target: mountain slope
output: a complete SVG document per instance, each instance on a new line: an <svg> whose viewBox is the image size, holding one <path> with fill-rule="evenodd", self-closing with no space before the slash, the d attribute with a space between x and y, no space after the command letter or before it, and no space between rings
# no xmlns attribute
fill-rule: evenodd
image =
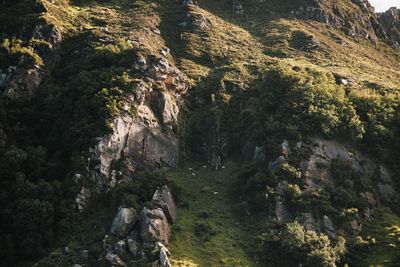
<svg viewBox="0 0 400 267"><path fill-rule="evenodd" d="M140 0L72 1L20 0L0 3L0 42L0 133L1 183L0 198L4 206L1 216L1 256L8 265L67 266L75 264L90 266L143 266L147 264L186 266L312 266L321 266L379 264L395 267L398 251L397 237L399 192L398 170L400 121L400 54L398 47L399 16L396 8L377 15L367 1L250 1L212 0L182 1ZM123 236L114 233L120 210L133 215L127 231ZM145 223L157 225L155 231L143 232ZM178 209L178 220L173 219L175 203ZM161 194L167 204L156 198Z"/></svg>

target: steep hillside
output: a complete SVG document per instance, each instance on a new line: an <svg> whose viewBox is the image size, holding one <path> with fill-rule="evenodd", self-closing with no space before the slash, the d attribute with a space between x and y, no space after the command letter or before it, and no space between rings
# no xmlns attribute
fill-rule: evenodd
<svg viewBox="0 0 400 267"><path fill-rule="evenodd" d="M0 2L0 198L1 204L0 261L9 266L218 266L395 266L399 261L400 184L398 163L400 156L400 11L395 8L378 15L366 0L304 0L300 1L240 0L101 0L19 0Z"/></svg>

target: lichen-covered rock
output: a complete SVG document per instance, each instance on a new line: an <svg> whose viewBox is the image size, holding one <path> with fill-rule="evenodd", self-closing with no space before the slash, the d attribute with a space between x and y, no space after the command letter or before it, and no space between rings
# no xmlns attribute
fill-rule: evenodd
<svg viewBox="0 0 400 267"><path fill-rule="evenodd" d="M90 189L86 187L82 187L75 200L75 204L78 210L79 211L83 211L84 208L87 203L87 202L90 198L91 194L91 190Z"/></svg>
<svg viewBox="0 0 400 267"><path fill-rule="evenodd" d="M319 188L321 183L327 183L332 180L331 174L328 168L333 159L339 159L350 163L351 167L355 170L364 174L365 179L371 179L375 172L377 166L367 157L358 151L335 141L331 141L315 138L313 138L312 153L309 159L304 159L301 163L299 168L303 170L307 185L313 190Z"/></svg>
<svg viewBox="0 0 400 267"><path fill-rule="evenodd" d="M133 257L136 258L139 256L139 250L138 241L134 239L130 238L127 238L127 240L128 250Z"/></svg>
<svg viewBox="0 0 400 267"><path fill-rule="evenodd" d="M113 265L111 266L118 266L127 267L126 263L117 255L115 254L110 253L106 255L106 260L111 264Z"/></svg>
<svg viewBox="0 0 400 267"><path fill-rule="evenodd" d="M334 226L332 220L326 215L323 216L322 224L324 232L330 237L335 237L336 235Z"/></svg>
<svg viewBox="0 0 400 267"><path fill-rule="evenodd" d="M154 194L152 199L154 203L161 207L164 212L165 215L170 223L175 223L176 221L177 213L177 209L171 192L168 186L164 186L161 188L157 189L155 193Z"/></svg>
<svg viewBox="0 0 400 267"><path fill-rule="evenodd" d="M137 212L132 208L125 208L121 206L118 210L115 216L110 230L111 234L121 237L123 237L127 236L137 222L138 218Z"/></svg>
<svg viewBox="0 0 400 267"><path fill-rule="evenodd" d="M146 206L142 211L140 215L140 235L142 239L145 246L154 246L155 243L160 242L165 245L167 245L170 234L170 229L167 218L164 214L163 209L159 208L149 210Z"/></svg>
<svg viewBox="0 0 400 267"><path fill-rule="evenodd" d="M36 90L42 81L44 77L44 72L43 68L37 65L31 67L21 68L16 68L15 71L11 72L7 78L6 77L5 88L3 96L10 99L16 99L20 98L29 99L35 94Z"/></svg>
<svg viewBox="0 0 400 267"><path fill-rule="evenodd" d="M169 259L170 252L168 250L162 243L158 242L156 245L159 249L160 251L159 256L159 260L161 267L170 267L172 266Z"/></svg>
<svg viewBox="0 0 400 267"><path fill-rule="evenodd" d="M252 159L253 161L258 162L260 163L265 161L266 158L265 153L263 147L259 146L256 146L254 149L254 151Z"/></svg>
<svg viewBox="0 0 400 267"><path fill-rule="evenodd" d="M31 38L42 41L43 42L37 42L32 47L34 51L42 61L43 65L36 62L32 59L24 55L23 54L19 60L18 66L9 68L6 78L5 76L0 77L2 81L0 85L0 89L4 89L3 93L3 97L8 98L13 100L18 99L29 100L35 95L38 88L44 79L46 71L51 70L57 59L55 52L55 48L62 39L61 33L56 28L45 23L37 24L32 33Z"/></svg>
<svg viewBox="0 0 400 267"><path fill-rule="evenodd" d="M127 246L125 241L124 240L120 240L114 244L114 250L117 255L121 257L125 256L127 251Z"/></svg>
<svg viewBox="0 0 400 267"><path fill-rule="evenodd" d="M290 214L287 209L283 199L281 196L277 196L276 198L275 215L276 220L279 222L290 218Z"/></svg>
<svg viewBox="0 0 400 267"><path fill-rule="evenodd" d="M304 227L304 229L308 231L312 231L319 232L319 226L315 219L311 213L305 213L295 218L296 223L297 222Z"/></svg>
<svg viewBox="0 0 400 267"><path fill-rule="evenodd" d="M179 158L179 117L180 107L183 103L182 96L188 90L188 83L184 75L164 57L153 56L147 59L141 57L135 63L133 68L142 71L143 79L137 83L131 95L126 96L129 103L119 116L114 119L111 125L113 130L112 134L100 138L96 146L90 149L91 160L100 163L95 167L93 180L97 183L97 191L104 191L114 187L118 181L111 168L112 163L120 159L123 154L126 163L123 170L117 170L122 173L122 177L128 177L139 167L161 168L159 167L173 168L177 166ZM130 111L133 106L136 112L133 117Z"/></svg>

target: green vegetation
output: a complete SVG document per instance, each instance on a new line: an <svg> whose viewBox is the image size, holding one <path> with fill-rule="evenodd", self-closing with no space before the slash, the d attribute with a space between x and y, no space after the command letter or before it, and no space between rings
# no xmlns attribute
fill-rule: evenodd
<svg viewBox="0 0 400 267"><path fill-rule="evenodd" d="M197 163L188 163L167 175L182 190L178 200L179 206L178 222L172 226L171 238L169 248L172 254L172 261L175 266L255 266L256 264L249 254L253 246L253 240L248 231L254 227L253 220L248 217L242 217L235 214L237 203L231 199L229 185L233 182L236 169L234 162L227 163L226 168L219 171L214 171Z"/></svg>
<svg viewBox="0 0 400 267"><path fill-rule="evenodd" d="M96 265L98 257L104 252L100 247L114 211L120 203L140 209L150 198L156 187L168 182L178 192L179 214L178 222L173 228L170 247L173 262L178 266L251 266L259 264L297 264L324 266L333 262L389 266L398 263L399 220L397 216L385 211L372 222L363 222L366 230L357 237L349 230L349 223L372 205L359 196L366 192L374 192L376 184L339 159L326 166L332 175L332 183L321 184L315 191L303 190L308 187L299 167L301 160L309 156L308 151L293 151L288 160L271 171L265 162L273 161L282 154L280 145L285 138L292 143L302 141L307 144L309 137L317 136L336 139L354 146L394 169L400 156L400 71L400 54L382 42L372 46L367 40L349 36L339 30L318 22L294 19L289 12L314 1L260 1L242 1L246 16L233 15L231 0L198 0L199 6L181 7L181 1L141 0L74 0L68 1L18 0L13 2L2 0L0 19L0 69L4 73L9 66L32 67L35 63L49 73L34 97L28 101L0 100L0 202L4 204L1 211L0 248L1 263L10 265L27 264L43 257L36 266L72 265L79 261L81 249L90 249L89 264ZM183 167L168 174L169 180L153 170L135 172L132 181L123 181L109 194L95 197L86 213L78 216L71 207L79 189L72 179L75 170L85 174L88 149L107 133L114 118L122 114L136 116L135 107L127 96L135 93L143 75L132 70L132 64L140 57L151 59L150 54L159 55L163 46L171 48L168 60L176 64L189 78L192 85L182 120L181 136ZM327 214L337 226L343 228L346 240L306 231L298 223L273 223L268 216L275 208L275 198L279 194L293 216L311 212L318 220ZM63 35L61 41L54 47L47 41L31 37L31 33L38 23ZM344 14L359 12L359 8L350 1L325 1L323 8ZM214 171L199 164L217 155L227 162L225 169ZM256 144L266 152L263 164L244 164L245 159L252 159ZM53 66L47 66L46 52L53 48L58 57ZM157 85L153 90L161 92L168 89ZM195 24L196 20L205 23L205 28ZM188 27L177 26L187 19ZM284 192L277 192L277 185L282 185ZM318 41L318 47L309 43L314 39ZM70 249L70 254L63 251L66 244ZM236 167L231 159L239 159Z"/></svg>
<svg viewBox="0 0 400 267"><path fill-rule="evenodd" d="M400 218L389 211L385 210L380 210L378 214L377 219L372 222L366 223L362 236L363 237L358 238L364 242L356 242L353 249L355 253L352 253L352 261L354 266L395 266L399 264L400 246Z"/></svg>
<svg viewBox="0 0 400 267"><path fill-rule="evenodd" d="M265 250L268 254L272 251L279 251L280 256L273 258L272 264L287 266L294 266L300 263L306 266L328 266L333 264L339 262L346 252L345 239L339 236L337 239L335 244L331 244L330 238L323 234L318 234L313 231L306 231L301 225L296 222L286 224L276 239L276 235L271 237L271 234L265 238L264 242ZM267 261L268 257L263 260ZM287 256L289 253L290 257Z"/></svg>
<svg viewBox="0 0 400 267"><path fill-rule="evenodd" d="M32 45L35 45L35 40L32 40L30 44L23 44L22 40L20 40L13 38L15 39L3 39L0 48L0 61L1 63L0 68L3 69L7 68L8 66L25 65L31 65L36 64L40 66L44 64L42 59L35 51ZM23 56L24 60L22 63L20 60ZM47 46L50 44L43 43L43 45Z"/></svg>

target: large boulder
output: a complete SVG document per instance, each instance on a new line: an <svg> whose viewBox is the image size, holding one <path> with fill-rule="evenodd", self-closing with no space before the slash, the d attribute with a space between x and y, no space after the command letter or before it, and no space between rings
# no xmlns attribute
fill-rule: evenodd
<svg viewBox="0 0 400 267"><path fill-rule="evenodd" d="M170 223L175 223L176 221L177 213L177 209L171 192L167 185L165 186L160 189L157 189L153 196L153 202L162 208L163 211L166 217Z"/></svg>
<svg viewBox="0 0 400 267"><path fill-rule="evenodd" d="M170 230L169 226L168 221L162 209L161 208L151 209L144 207L140 215L140 233L144 246L148 245L153 246L155 243L160 242L165 245L167 245L170 234Z"/></svg>
<svg viewBox="0 0 400 267"><path fill-rule="evenodd" d="M112 234L119 237L124 237L128 235L128 234L132 229L136 223L138 219L138 216L136 211L132 208L125 208L121 206L118 210L116 215L115 216L110 230L111 234Z"/></svg>

